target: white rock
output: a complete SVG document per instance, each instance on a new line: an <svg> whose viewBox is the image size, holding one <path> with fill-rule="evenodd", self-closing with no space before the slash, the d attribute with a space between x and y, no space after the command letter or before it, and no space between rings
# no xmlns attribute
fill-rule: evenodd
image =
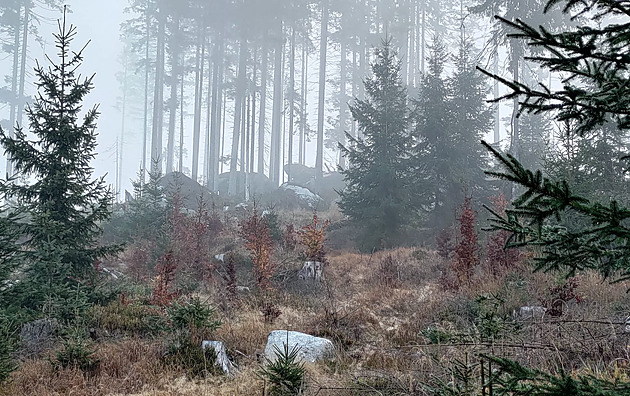
<svg viewBox="0 0 630 396"><path fill-rule="evenodd" d="M236 286L236 290L239 292L245 293L249 293L250 292L250 288L246 286Z"/></svg>
<svg viewBox="0 0 630 396"><path fill-rule="evenodd" d="M225 254L216 254L215 257L215 259L219 261L224 262L224 260Z"/></svg>
<svg viewBox="0 0 630 396"><path fill-rule="evenodd" d="M274 346L278 348L283 353L286 344L290 353L295 346L299 347L298 354L298 359L304 361L312 363L334 357L334 345L330 340L295 331L275 330L269 334L264 353L266 358L272 361L276 361L276 350Z"/></svg>
<svg viewBox="0 0 630 396"><path fill-rule="evenodd" d="M317 281L322 281L323 277L323 263L316 261L305 261L303 266L298 273L299 279L314 279Z"/></svg>
<svg viewBox="0 0 630 396"><path fill-rule="evenodd" d="M547 310L547 308L540 306L523 306L518 309L514 311L513 314L514 319L519 320L534 320L543 318Z"/></svg>
<svg viewBox="0 0 630 396"><path fill-rule="evenodd" d="M280 188L284 190L288 190L293 192L303 201L307 203L309 207L314 208L322 199L321 197L313 192L307 188L292 184L284 183Z"/></svg>
<svg viewBox="0 0 630 396"><path fill-rule="evenodd" d="M202 341L202 349L212 348L214 350L216 357L215 365L221 368L226 375L232 375L236 369L236 367L229 359L226 352L225 344L220 341Z"/></svg>

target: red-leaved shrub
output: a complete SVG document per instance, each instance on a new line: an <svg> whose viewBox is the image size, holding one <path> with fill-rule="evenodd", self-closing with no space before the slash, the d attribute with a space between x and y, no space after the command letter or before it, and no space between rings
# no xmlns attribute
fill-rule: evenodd
<svg viewBox="0 0 630 396"><path fill-rule="evenodd" d="M457 278L459 285L469 282L473 274L475 268L479 263L478 235L475 227L476 223L476 213L472 208L470 197L466 197L458 215L457 219L459 223L460 233L460 239L455 248L455 257L451 263L451 267Z"/></svg>
<svg viewBox="0 0 630 396"><path fill-rule="evenodd" d="M315 212L312 222L302 227L298 232L302 245L306 248L305 257L307 261L317 261L322 263L326 263L325 240L326 242L325 230L330 223L329 219L320 224L320 220Z"/></svg>
<svg viewBox="0 0 630 396"><path fill-rule="evenodd" d="M254 275L258 288L263 291L271 289L271 279L275 269L271 260L271 255L273 248L273 243L269 227L264 217L258 214L257 207L254 205L252 212L248 218L241 222L239 231L240 235L245 241L245 246L249 252L254 265Z"/></svg>

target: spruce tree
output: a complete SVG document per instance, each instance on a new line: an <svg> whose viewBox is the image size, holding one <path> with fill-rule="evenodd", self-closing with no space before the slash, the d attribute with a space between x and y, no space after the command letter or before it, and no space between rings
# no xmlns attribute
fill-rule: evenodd
<svg viewBox="0 0 630 396"><path fill-rule="evenodd" d="M424 183L415 184L415 196L425 196L428 204L425 210L429 212L428 225L434 227L440 227L454 219L454 207L444 208L448 192L449 182L451 178L450 151L453 147L452 137L448 130L449 117L448 100L448 89L444 69L448 55L445 45L438 36L431 45L427 71L423 76L420 86L420 92L414 104L415 137L414 142L414 151L415 165L419 170L414 178L418 181L423 179Z"/></svg>
<svg viewBox="0 0 630 396"><path fill-rule="evenodd" d="M535 28L519 20L511 21L500 18L504 23L515 30L514 37L527 40L529 44L543 48L547 52L531 58L550 70L564 73L563 87L554 91L543 86L533 87L486 73L507 85L511 90L503 99L519 98L523 110L534 113L551 112L557 121L571 125L568 133L585 136L611 120L621 129L629 129L630 123L629 88L627 70L630 58L623 49L628 43L630 7L625 1L592 0L581 2L570 0L550 0L545 7L546 11L564 2L564 12L576 14L593 13L597 26L581 26L555 33L544 27ZM582 269L594 269L616 280L630 278L630 224L630 208L619 202L616 195L598 203L577 192L564 180L550 180L539 171L533 172L527 169L513 156L502 154L487 144L486 146L502 165L504 170L487 173L525 187L525 191L513 203L514 207L503 216L495 213L494 227L512 232L510 244L514 246L531 245L538 246L541 253L537 260L537 268L543 270L564 270L571 274ZM572 229L557 224L568 216L579 216L588 221ZM589 166L590 161L577 166Z"/></svg>
<svg viewBox="0 0 630 396"><path fill-rule="evenodd" d="M69 320L88 302L93 286L96 264L99 260L118 251L119 246L99 246L98 241L101 234L101 223L109 217L112 196L103 178L92 179L91 160L95 157L97 107L93 107L81 115L83 100L92 88L92 77L82 79L75 74L82 61L82 51L72 52L69 46L76 34L75 26L66 26L65 15L55 36L59 60L46 68L38 64L35 70L38 92L34 103L27 109L30 131L36 138L31 140L22 128L16 128L14 137L0 129L0 143L13 163L16 177L0 180L0 193L4 199L15 204L13 212L18 214L11 223L12 232L20 236L21 244L16 247L19 257L20 282L12 291L12 303L36 315L42 313Z"/></svg>
<svg viewBox="0 0 630 396"><path fill-rule="evenodd" d="M349 145L340 147L349 162L349 166L342 170L347 186L340 194L340 207L343 212L360 231L359 238L360 246L366 250L379 249L389 246L397 241L406 225L413 221L416 208L411 194L412 170L410 155L411 137L410 130L410 116L407 93L400 76L401 66L392 47L391 39L387 39L375 51L376 58L371 65L373 76L365 80L366 100L355 100L350 109L353 117L357 122L362 137L358 139L346 133Z"/></svg>
<svg viewBox="0 0 630 396"><path fill-rule="evenodd" d="M423 77L418 98L415 102L415 113L416 125L414 147L417 172L416 194L420 197L428 192L429 205L425 208L429 214L428 225L440 229L450 224L454 219L457 206L464 200L465 193L473 195L477 198L485 196L487 185L483 171L487 163L487 156L477 142L491 128L491 110L485 101L487 90L486 79L475 70L474 47L470 41L462 37L457 55L453 57L455 68L451 76L445 76L444 67L448 56L445 46L438 38L431 47L427 73Z"/></svg>

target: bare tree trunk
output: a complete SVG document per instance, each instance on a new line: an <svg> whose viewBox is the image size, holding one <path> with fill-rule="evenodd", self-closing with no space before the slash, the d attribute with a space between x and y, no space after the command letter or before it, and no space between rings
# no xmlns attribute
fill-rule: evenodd
<svg viewBox="0 0 630 396"><path fill-rule="evenodd" d="M498 144L500 140L500 107L499 103L494 103L493 106L495 107L494 124L494 143ZM499 69L498 65L499 65L498 39L495 32L493 47L493 73L498 76ZM493 79L493 94L495 100L499 97L499 89L498 80Z"/></svg>
<svg viewBox="0 0 630 396"><path fill-rule="evenodd" d="M258 128L259 128L258 135L258 157L257 172L263 176L265 173L265 134L266 112L267 83L268 67L268 57L267 36L265 33L263 40L263 46L261 56L261 78L260 101Z"/></svg>
<svg viewBox="0 0 630 396"><path fill-rule="evenodd" d="M289 118L288 141L287 181L291 182L292 180L291 167L293 163L293 151L294 129L294 114L295 92L295 24L294 22L292 29L290 48L290 70L289 81L288 96Z"/></svg>
<svg viewBox="0 0 630 396"><path fill-rule="evenodd" d="M28 29L29 25L30 9L28 5L25 5L24 10L24 19L22 29L22 38L21 43L22 47L21 52L20 79L18 98L17 123L18 125L22 126L22 120L24 109L25 103L24 90L25 86L26 70L26 63L28 47Z"/></svg>
<svg viewBox="0 0 630 396"><path fill-rule="evenodd" d="M14 28L13 47L13 64L12 69L11 90L10 113L10 124L8 130L9 137L13 139L14 133L14 129L16 126L16 117L18 93L17 94L18 80L19 57L20 37L20 6L16 6L15 15L16 20ZM13 165L11 159L7 157L6 168L6 173L9 177L13 176Z"/></svg>
<svg viewBox="0 0 630 396"><path fill-rule="evenodd" d="M320 36L320 53L319 76L318 116L317 135L317 146L315 170L317 179L321 179L323 175L323 160L324 126L325 100L326 70L327 40L328 10L328 0L323 0L322 5L322 12Z"/></svg>
<svg viewBox="0 0 630 396"><path fill-rule="evenodd" d="M425 71L425 59L426 57L425 53L426 45L426 0L422 0L422 11L421 34L421 48L420 52L421 56L421 74L424 75Z"/></svg>
<svg viewBox="0 0 630 396"><path fill-rule="evenodd" d="M180 173L183 173L184 143L184 114L185 116L184 107L184 90L185 78L183 70L182 71L180 81L180 111L179 140L178 163L178 169ZM182 66L184 64L184 60L182 56L181 62Z"/></svg>
<svg viewBox="0 0 630 396"><path fill-rule="evenodd" d="M403 14L401 19L402 25L402 31L403 31L401 39L400 57L402 64L401 77L403 84L408 84L408 78L409 58L408 54L409 50L409 28L408 30L409 23L408 6L407 1L403 1L403 3L400 8L400 9Z"/></svg>
<svg viewBox="0 0 630 396"><path fill-rule="evenodd" d="M145 174L147 170L146 162L147 158L148 128L149 98L149 73L150 67L149 63L150 37L150 18L148 12L147 14L145 24L146 31L145 44L145 66L144 70L145 74L144 89L144 104L143 127L142 159L140 183L143 187L145 179Z"/></svg>
<svg viewBox="0 0 630 396"><path fill-rule="evenodd" d="M154 90L154 104L152 121L151 162L151 169L154 174L162 174L162 137L163 115L163 98L164 78L165 22L167 16L163 14L163 10L159 10L158 19L158 32L157 43L156 66Z"/></svg>
<svg viewBox="0 0 630 396"><path fill-rule="evenodd" d="M239 63L236 87L234 109L234 118L230 164L230 170L228 192L229 195L236 195L238 186L237 183L238 155L241 129L242 104L246 86L246 71L247 49L247 40L244 34L243 34L240 41L239 58Z"/></svg>
<svg viewBox="0 0 630 396"><path fill-rule="evenodd" d="M357 41L357 37L353 37L352 65L352 95L356 97L358 96L357 89L358 84L359 86L358 66L357 62L358 54L357 55L358 48ZM353 118L351 128L351 133L352 137L357 137L356 130L357 123Z"/></svg>
<svg viewBox="0 0 630 396"><path fill-rule="evenodd" d="M249 166L249 173L254 173L255 143L255 128L256 124L255 120L256 108L257 81L257 50L255 48L253 58L252 82L251 91L251 113L250 117L251 119L250 124L251 130L250 145L250 149L248 162Z"/></svg>
<svg viewBox="0 0 630 396"><path fill-rule="evenodd" d="M214 43L213 68L212 103L211 125L210 136L210 147L211 157L209 161L209 168L208 173L210 178L208 183L212 191L217 191L217 178L219 171L219 162L221 138L220 134L221 124L221 101L223 93L222 86L223 50L222 30L218 37L218 41Z"/></svg>
<svg viewBox="0 0 630 396"><path fill-rule="evenodd" d="M511 150L510 148L511 153L517 160L520 159L520 127L518 114L519 112L519 99L517 95L513 100L512 123ZM522 55L522 49L520 41L513 39L511 44L512 52L512 68L513 80L517 83L519 80L520 59Z"/></svg>
<svg viewBox="0 0 630 396"><path fill-rule="evenodd" d="M308 87L308 58L307 54L308 48L305 38L302 49L302 60L301 103L300 133L299 142L299 165L305 165L305 151L306 129L307 124L306 120L307 110L306 112Z"/></svg>
<svg viewBox="0 0 630 396"><path fill-rule="evenodd" d="M210 135L212 111L212 84L213 70L211 70L212 64L212 60L215 54L210 55L210 41L208 44L208 77L206 90L207 92L206 121L204 139L204 151L203 174L204 186L206 187L210 186L210 175L209 171L210 165Z"/></svg>
<svg viewBox="0 0 630 396"><path fill-rule="evenodd" d="M117 174L117 179L118 181L116 191L116 197L119 202L121 201L122 179L122 175L124 152L125 121L126 114L127 94L127 78L128 70L127 57L125 54L124 63L123 90L122 107L121 121L120 144L120 149L118 153L119 156ZM124 194L122 198L124 201Z"/></svg>
<svg viewBox="0 0 630 396"><path fill-rule="evenodd" d="M283 24L281 20L279 22L279 30L276 38L277 40L275 52L274 71L273 105L272 120L272 124L270 152L270 158L269 177L274 187L279 185L280 175L280 159L282 155L281 149L282 133L282 114L283 106L282 83L282 62L284 45L283 32Z"/></svg>
<svg viewBox="0 0 630 396"><path fill-rule="evenodd" d="M192 179L196 181L198 180L199 159L200 149L201 121L203 90L204 79L205 37L205 33L203 28L200 28L198 40L198 48L196 68L195 89L194 124L193 127L193 142L192 165Z"/></svg>
<svg viewBox="0 0 630 396"><path fill-rule="evenodd" d="M166 159L166 168L165 173L169 173L173 171L175 146L175 136L177 116L179 79L178 80L179 67L178 63L179 59L177 37L179 29L179 21L177 17L173 17L173 32L171 38L170 52L171 74L169 84L170 82L170 95L168 104L169 114Z"/></svg>
<svg viewBox="0 0 630 396"><path fill-rule="evenodd" d="M415 48L417 43L416 38L417 40L416 32L418 28L418 20L417 5L414 1L410 6L411 17L410 15L411 24L409 28L410 32L409 46L408 57L409 71L408 82L410 86L415 86L416 72L416 50Z"/></svg>
<svg viewBox="0 0 630 396"><path fill-rule="evenodd" d="M346 76L346 46L345 39L342 38L341 42L340 67L340 80L339 103L339 144L344 145L346 144L345 138L346 124ZM338 166L341 168L345 168L345 157L343 154L342 150L338 150L339 155L338 162Z"/></svg>

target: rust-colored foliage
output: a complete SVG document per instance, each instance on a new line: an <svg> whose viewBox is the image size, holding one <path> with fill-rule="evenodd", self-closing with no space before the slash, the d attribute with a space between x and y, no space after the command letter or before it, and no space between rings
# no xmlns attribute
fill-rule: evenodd
<svg viewBox="0 0 630 396"><path fill-rule="evenodd" d="M548 289L549 297L540 299L543 306L547 308L546 314L552 316L561 316L563 313L563 308L565 304L575 299L577 303L582 303L582 298L576 291L579 285L579 281L575 276L567 279L565 283Z"/></svg>
<svg viewBox="0 0 630 396"><path fill-rule="evenodd" d="M518 267L523 258L523 253L519 250L514 248L506 249L505 247L510 235L509 231L501 230L496 230L488 237L486 245L486 256L487 262L493 275L497 277L511 268ZM498 195L500 196L490 198L492 205L492 210L499 214L503 215L509 203L503 194Z"/></svg>
<svg viewBox="0 0 630 396"><path fill-rule="evenodd" d="M470 197L466 197L457 218L460 228L460 240L455 248L455 256L451 266L457 277L459 285L469 282L473 274L475 266L477 266L479 262L478 235L475 228L476 218L476 213L472 208Z"/></svg>
<svg viewBox="0 0 630 396"><path fill-rule="evenodd" d="M298 233L301 243L306 248L305 256L308 261L316 261L326 263L325 241L326 241L325 231L331 221L327 220L320 224L320 220L315 212L312 222L304 226Z"/></svg>
<svg viewBox="0 0 630 396"><path fill-rule="evenodd" d="M178 291L172 291L172 284L175 276L176 266L172 252L169 252L161 258L160 262L156 267L157 274L153 280L153 288L152 303L159 306L168 306L178 295Z"/></svg>
<svg viewBox="0 0 630 396"><path fill-rule="evenodd" d="M273 302L269 301L264 301L261 308L261 313L263 314L265 323L269 323L270 324L274 322L282 313L282 312Z"/></svg>
<svg viewBox="0 0 630 396"><path fill-rule="evenodd" d="M216 213L209 214L206 202L200 199L197 211L192 215L186 214L183 210L181 195L177 193L173 196L172 207L169 216L170 233L169 242L177 268L207 279L211 276L213 268L209 247L213 238L222 226Z"/></svg>
<svg viewBox="0 0 630 396"><path fill-rule="evenodd" d="M298 242L297 233L293 224L287 224L284 231L282 243L284 248L291 251L295 250L297 246Z"/></svg>
<svg viewBox="0 0 630 396"><path fill-rule="evenodd" d="M245 245L249 252L254 265L254 274L257 285L263 291L271 289L271 278L274 272L274 266L271 260L271 255L273 248L273 243L268 225L263 216L259 215L255 204L251 215L240 224L240 235L245 241Z"/></svg>

